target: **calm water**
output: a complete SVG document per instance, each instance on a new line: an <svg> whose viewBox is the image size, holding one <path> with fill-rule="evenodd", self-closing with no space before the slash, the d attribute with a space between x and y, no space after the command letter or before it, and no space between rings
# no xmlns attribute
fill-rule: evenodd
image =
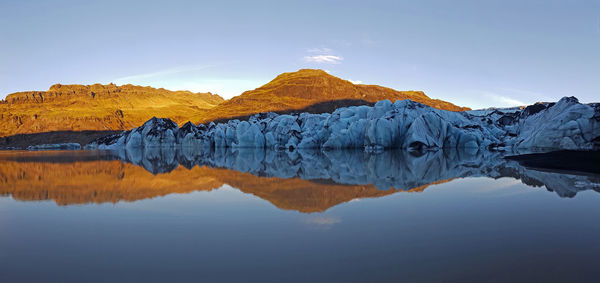
<svg viewBox="0 0 600 283"><path fill-rule="evenodd" d="M526 281L597 281L600 275L600 193L599 175L569 174L529 169L503 159L500 153L480 152L432 152L421 154L394 152L371 154L359 152L319 152L221 151L202 154L165 150L149 152L0 152L0 282L139 281L266 281L277 282L300 281Z"/></svg>

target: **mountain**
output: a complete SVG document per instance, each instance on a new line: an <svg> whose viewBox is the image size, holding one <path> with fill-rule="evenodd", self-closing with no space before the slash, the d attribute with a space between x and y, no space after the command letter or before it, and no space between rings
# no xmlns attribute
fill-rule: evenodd
<svg viewBox="0 0 600 283"><path fill-rule="evenodd" d="M54 85L47 91L37 91L21 92L8 95L6 99L0 102L0 137L21 134L61 131L101 131L128 130L140 125L154 116L168 118L181 125L188 121L202 123L265 112L305 111L310 112L330 112L340 107L366 104L371 105L380 100L388 99L392 101L408 99L443 110L460 111L469 110L447 102L430 98L421 91L399 91L376 85L360 85L335 77L322 70L304 69L295 72L283 73L262 87L248 91L227 101L217 95L209 93L194 93L187 91L174 91L129 85L117 86L113 84L105 85Z"/></svg>
<svg viewBox="0 0 600 283"><path fill-rule="evenodd" d="M190 114L205 109L211 108L223 102L223 98L215 94L207 93L194 93L187 91L174 91L129 85L117 86L113 84L105 85L98 84L90 85L63 85L57 84L50 87L49 91L38 91L20 92L8 95L5 100L0 102L0 136L6 136L18 134L56 131L107 130L125 130L138 126L154 116L171 117L174 121L183 122L187 121Z"/></svg>
<svg viewBox="0 0 600 283"><path fill-rule="evenodd" d="M280 74L270 82L256 89L245 92L221 104L214 108L194 116L191 121L197 123L204 123L219 119L245 116L261 112L296 110L303 110L308 107L316 104L344 100L362 101L362 104L371 104L381 100L388 99L392 101L407 99L440 109L454 111L471 110L465 107L460 107L445 101L430 98L421 91L400 91L376 85L369 85L355 84L349 81L338 78L322 70L312 69L302 69L298 71ZM342 104L337 106L351 106Z"/></svg>

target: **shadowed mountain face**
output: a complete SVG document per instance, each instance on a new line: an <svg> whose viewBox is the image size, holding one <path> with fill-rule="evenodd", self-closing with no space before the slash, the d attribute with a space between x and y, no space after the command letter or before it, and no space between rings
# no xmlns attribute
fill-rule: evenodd
<svg viewBox="0 0 600 283"><path fill-rule="evenodd" d="M252 194L270 202L279 208L309 213L324 211L336 205L356 199L380 197L399 192L420 192L431 185L466 177L513 178L533 187L544 187L562 197L573 197L580 191L590 189L600 191L600 176L592 174L583 175L558 173L528 169L514 161L503 159L501 153L482 151L444 151L413 153L402 151L389 151L373 154L357 151L310 151L304 150L291 152L247 149L211 151L199 154L184 149L164 148L114 152L87 151L67 152L3 152L0 156L0 194L26 201L53 200L60 205L130 201L156 197L174 193L184 193L215 190L227 184L245 193Z"/></svg>
<svg viewBox="0 0 600 283"><path fill-rule="evenodd" d="M0 136L6 136L18 134L56 131L107 130L124 130L132 128L141 124L154 116L169 117L177 121L186 122L190 114L205 109L211 108L224 101L220 96L209 93L194 93L187 91L174 91L129 85L117 86L113 84L107 85L61 85L57 84L50 87L49 91L41 91L21 92L8 95L6 99L0 103Z"/></svg>
<svg viewBox="0 0 600 283"><path fill-rule="evenodd" d="M302 70L295 72L282 74L269 83L257 89L246 92L225 102L220 96L209 93L194 93L187 91L174 91L129 85L117 86L113 84L105 85L54 85L47 91L20 92L8 95L6 99L0 102L0 137L21 134L60 131L77 131L92 130L96 131L117 130L126 130L139 126L152 117L169 118L181 125L188 121L199 123L271 111L278 112L289 112L307 108L311 112L332 112L335 108L343 106L371 104L380 100L388 99L392 101L410 99L436 108L455 111L468 110L444 101L431 99L420 91L399 91L375 85L356 85L348 81L332 76L321 70Z"/></svg>

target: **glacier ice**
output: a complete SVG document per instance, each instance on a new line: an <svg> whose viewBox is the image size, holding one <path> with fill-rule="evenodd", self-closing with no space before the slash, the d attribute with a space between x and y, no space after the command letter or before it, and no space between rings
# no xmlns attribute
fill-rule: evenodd
<svg viewBox="0 0 600 283"><path fill-rule="evenodd" d="M582 104L574 97L565 97L555 103L539 103L520 109L456 112L440 110L408 100L399 100L393 103L388 100L379 101L373 107L359 106L339 108L332 113L318 114L303 113L280 115L273 113L262 113L251 116L247 121L231 120L225 123L195 125L189 122L179 128L177 124L166 118L153 118L141 126L114 136L102 138L87 145L87 149L107 149L187 146L189 151L200 151L209 148L261 148L294 150L300 148L344 149L357 148L373 151L395 148L416 149L466 148L507 149L571 149L590 150L600 148L600 104Z"/></svg>

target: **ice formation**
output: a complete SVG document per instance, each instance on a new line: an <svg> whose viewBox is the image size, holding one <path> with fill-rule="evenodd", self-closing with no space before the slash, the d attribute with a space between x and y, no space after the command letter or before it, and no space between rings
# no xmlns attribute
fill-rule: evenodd
<svg viewBox="0 0 600 283"><path fill-rule="evenodd" d="M194 125L188 122L180 128L169 119L153 118L137 128L117 135L100 139L86 145L87 149L107 149L161 147L185 147L189 150L199 151L211 148L236 148L303 149L313 148L334 149L361 148L369 151L394 148L423 149L463 148L510 149L573 149L590 150L600 148L600 104L581 104L575 97L565 97L555 103L538 103L522 109L495 109L483 111L454 112L435 109L409 100L399 100L393 103L388 100L380 101L373 106L357 106L337 109L333 113L317 114L302 113L286 115L263 113L252 116L246 121L232 120L226 123Z"/></svg>

